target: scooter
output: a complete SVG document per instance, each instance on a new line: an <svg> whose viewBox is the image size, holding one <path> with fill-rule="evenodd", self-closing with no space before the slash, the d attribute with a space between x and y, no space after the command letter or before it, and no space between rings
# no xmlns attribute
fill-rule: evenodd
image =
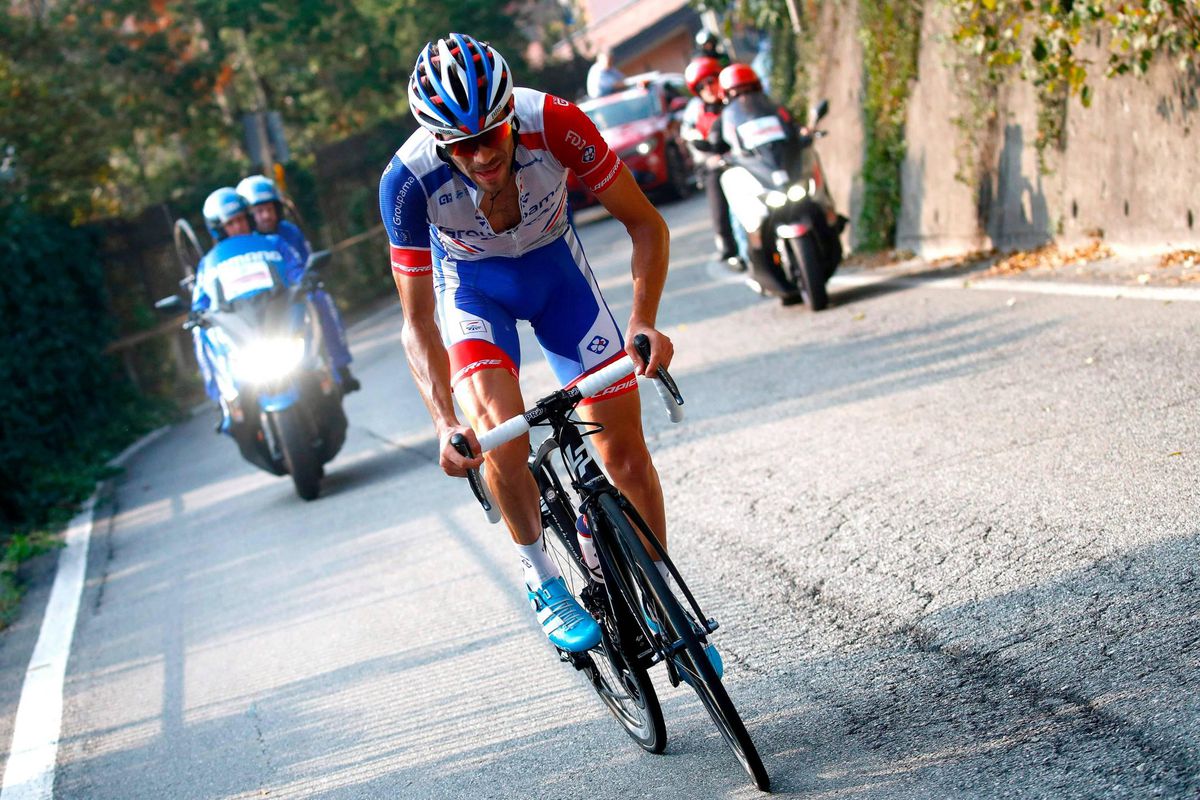
<svg viewBox="0 0 1200 800"><path fill-rule="evenodd" d="M813 143L827 133L814 127L828 112L828 101L823 100L810 114L809 132L801 134L767 97L758 93L730 104L722 113L722 135L731 146L720 181L731 210L734 226L749 271L747 282L760 293L780 298L786 305L803 300L812 311L820 311L828 305L826 284L843 258L840 236L847 221L835 208Z"/></svg>
<svg viewBox="0 0 1200 800"><path fill-rule="evenodd" d="M229 432L247 461L275 475L291 474L297 494L306 501L318 498L324 465L333 459L344 444L348 422L342 406L342 392L325 354L317 315L308 294L319 285L315 267L330 255L326 250L311 254L301 279L289 287L273 269L263 269L257 278L263 283L255 293L229 298L218 276L212 309L190 312L184 330L202 329L209 348ZM188 309L180 295L172 295L154 304L159 310L178 314Z"/></svg>

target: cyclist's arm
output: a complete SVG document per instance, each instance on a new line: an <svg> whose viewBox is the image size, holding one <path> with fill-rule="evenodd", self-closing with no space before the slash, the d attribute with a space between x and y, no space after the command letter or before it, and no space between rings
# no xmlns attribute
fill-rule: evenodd
<svg viewBox="0 0 1200 800"><path fill-rule="evenodd" d="M473 453L480 454L480 447L474 432L458 420L452 397L449 358L435 320L436 301L431 274L415 277L403 275L397 272L394 276L402 307L404 323L402 341L412 376L433 420L438 435L440 464L445 472L456 477L465 477L467 468L478 468L483 460L478 457L468 459L457 452L448 442L454 434L460 433L466 437Z"/></svg>
<svg viewBox="0 0 1200 800"><path fill-rule="evenodd" d="M667 276L669 252L669 231L664 220L646 197L627 168L622 165L616 180L596 196L611 215L624 225L633 243L631 267L633 278L633 305L626 336L626 348L637 365L641 363L632 343L636 334L643 333L651 340L651 354L649 364L645 365L645 372L652 375L659 365L669 367L673 354L673 346L670 339L656 329L657 312ZM638 374L644 374L639 367Z"/></svg>
<svg viewBox="0 0 1200 800"><path fill-rule="evenodd" d="M650 371L669 364L674 351L670 340L655 329L656 315L666 277L669 248L669 233L665 223L637 185L631 174L601 136L594 123L575 104L547 94L544 106L544 133L548 149L559 163L575 172L577 176L597 197L609 212L624 224L633 242L632 270L634 285L633 309L626 334L626 350L637 364L642 364L631 341L639 333L644 333L651 341Z"/></svg>

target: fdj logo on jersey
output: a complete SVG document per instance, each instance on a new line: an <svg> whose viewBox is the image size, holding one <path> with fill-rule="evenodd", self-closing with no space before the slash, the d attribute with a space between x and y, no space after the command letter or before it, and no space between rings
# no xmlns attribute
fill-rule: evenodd
<svg viewBox="0 0 1200 800"><path fill-rule="evenodd" d="M603 353L609 344L609 340L597 334L587 347L588 350L594 353L599 354Z"/></svg>

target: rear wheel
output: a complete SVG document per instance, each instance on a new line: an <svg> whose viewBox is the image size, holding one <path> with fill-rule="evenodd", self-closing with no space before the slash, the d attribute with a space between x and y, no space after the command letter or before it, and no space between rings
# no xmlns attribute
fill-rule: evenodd
<svg viewBox="0 0 1200 800"><path fill-rule="evenodd" d="M811 234L788 240L787 245L796 270L796 278L801 287L806 304L814 312L824 310L828 305L828 296L825 284L825 272Z"/></svg>
<svg viewBox="0 0 1200 800"><path fill-rule="evenodd" d="M651 753L662 753L666 745L666 731L660 704L646 669L638 664L626 643L633 640L633 626L620 620L630 613L621 606L619 597L610 597L605 587L588 580L575 541L575 518L555 474L544 466L535 472L543 499L543 526L548 532L546 538L547 552L558 565L568 587L581 603L601 623L602 643L586 653L573 656L572 660L588 678L595 692L630 737L641 747Z"/></svg>
<svg viewBox="0 0 1200 800"><path fill-rule="evenodd" d="M313 436L307 421L302 416L302 409L298 406L294 405L283 411L272 415L276 428L280 447L285 465L292 478L297 493L303 500L310 501L316 499L319 494L322 468L313 444Z"/></svg>
<svg viewBox="0 0 1200 800"><path fill-rule="evenodd" d="M203 258L204 252L193 229L187 220L181 218L175 222L173 231L175 250L183 279L194 278L199 261Z"/></svg>
<svg viewBox="0 0 1200 800"><path fill-rule="evenodd" d="M617 535L617 542L633 572L638 589L643 595L641 605L652 610L660 633L655 638L664 658L673 660L675 671L694 689L719 731L757 787L765 792L769 790L770 780L746 728L707 655L701 635L706 633L687 608L668 587L627 517L611 495L602 495L599 499L600 510Z"/></svg>

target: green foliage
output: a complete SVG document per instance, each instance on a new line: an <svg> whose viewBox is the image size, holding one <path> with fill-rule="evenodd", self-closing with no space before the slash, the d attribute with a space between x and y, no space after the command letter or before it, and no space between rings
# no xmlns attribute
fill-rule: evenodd
<svg viewBox="0 0 1200 800"><path fill-rule="evenodd" d="M86 233L57 221L35 215L19 202L0 205L0 262L5 264L4 282L0 282L0 338L7 344L0 354L0 404L5 410L3 427L0 431L0 529L6 533L61 522L105 473L105 460L160 418L137 399L102 352L109 327L101 291L102 279L97 262L89 256L95 244Z"/></svg>
<svg viewBox="0 0 1200 800"><path fill-rule="evenodd" d="M213 175L245 174L250 162L242 147L242 113L266 106L282 114L292 153L300 160L322 142L339 139L373 124L406 113L406 80L421 44L455 27L494 42L520 73L523 40L503 5L481 0L364 0L355 4L321 0L276 4L235 0L183 0L175 2L63 0L55 3L9 3L0 17L0 163L7 161L36 210L65 210L75 221L133 213L148 205L214 189Z"/></svg>
<svg viewBox="0 0 1200 800"><path fill-rule="evenodd" d="M921 0L861 0L859 7L862 45L864 49L864 124L863 205L856 227L860 249L867 251L886 249L893 245L901 202L900 170L906 154L905 127L911 82L916 79L922 12Z"/></svg>
<svg viewBox="0 0 1200 800"><path fill-rule="evenodd" d="M1200 12L1194 0L1160 0L1080 2L1069 0L945 0L953 19L952 39L968 54L978 59L987 70L987 79L995 86L1014 73L1036 86L1040 103L1037 146L1043 166L1046 149L1064 145L1066 101L1076 95L1086 108L1092 102L1092 65L1083 52L1089 42L1108 45L1104 75L1143 74L1160 54L1171 58L1181 70L1200 67Z"/></svg>

